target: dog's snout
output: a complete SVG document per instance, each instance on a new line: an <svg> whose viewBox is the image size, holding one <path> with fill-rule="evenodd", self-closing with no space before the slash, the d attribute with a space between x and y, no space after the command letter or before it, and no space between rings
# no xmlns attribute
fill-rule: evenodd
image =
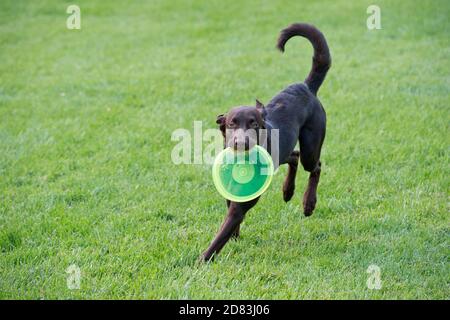
<svg viewBox="0 0 450 320"><path fill-rule="evenodd" d="M248 151L250 148L250 141L249 137L243 136L245 137L234 137L233 140L233 146L234 150L239 150L244 151L242 150Z"/></svg>
<svg viewBox="0 0 450 320"><path fill-rule="evenodd" d="M257 138L254 132L248 130L240 129L239 129L229 132L229 139L227 134L226 141L226 145L232 148L236 151L247 151L257 144Z"/></svg>
<svg viewBox="0 0 450 320"><path fill-rule="evenodd" d="M243 144L247 141L246 140L245 138L238 137L234 137L233 141L234 145L238 146L243 145L245 145Z"/></svg>

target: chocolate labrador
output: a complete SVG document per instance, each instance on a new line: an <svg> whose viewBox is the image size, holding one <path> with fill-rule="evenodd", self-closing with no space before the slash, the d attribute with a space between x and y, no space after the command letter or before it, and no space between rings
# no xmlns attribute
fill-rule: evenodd
<svg viewBox="0 0 450 320"><path fill-rule="evenodd" d="M331 59L327 43L322 33L312 25L301 23L296 23L281 31L277 46L282 53L286 43L291 37L300 36L307 38L311 43L314 49L314 53L311 70L304 83L292 84L278 94L265 106L257 100L255 106L241 106L233 108L226 114L218 116L216 121L225 138L225 146L248 150L256 143L260 144L258 140L245 135L249 129L257 131L263 129L269 132L276 129L278 134L277 149L277 164L288 164L288 172L282 188L284 201L289 201L294 194L296 174L299 160L306 171L310 173L308 185L303 197L303 208L305 216L311 216L316 204L316 193L321 170L320 153L326 130L326 116L325 111L317 97L317 93L331 65ZM239 229L245 215L258 201L259 197L247 202L237 202L227 201L228 213L218 233L206 251L202 254L201 259L205 261L211 260L223 247L230 238L239 236ZM271 145L275 142L270 140L270 133L263 146L273 155ZM298 140L300 145L300 151L293 151Z"/></svg>

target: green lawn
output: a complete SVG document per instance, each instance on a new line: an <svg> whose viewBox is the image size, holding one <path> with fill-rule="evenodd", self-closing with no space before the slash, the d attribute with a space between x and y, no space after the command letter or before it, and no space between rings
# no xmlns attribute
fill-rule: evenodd
<svg viewBox="0 0 450 320"><path fill-rule="evenodd" d="M450 299L450 269L449 168L450 1L380 1L382 30L368 31L366 9L373 1L217 1L76 1L81 9L81 30L66 29L68 1L0 1L0 298L63 299L97 298L180 299L188 298L257 299L409 299ZM281 185L287 168L282 167L257 206L249 212L241 229L242 239L230 242L213 263L197 265L196 260L216 233L226 212L224 200L214 189L209 165L173 165L171 133L178 128L193 130L193 121L203 121L204 128L215 128L215 117L235 105L254 103L255 96L265 103L286 85L303 80L310 68L312 49L306 39L292 39L283 55L274 49L279 30L293 22L309 22L319 27L327 37L334 63L319 94L328 116L327 135L322 155L322 173L315 215L305 219L299 205L308 174L299 170L296 195L288 205L282 201ZM367 289L367 267L373 263L381 268L381 290ZM80 290L68 290L66 269L73 263L81 269Z"/></svg>

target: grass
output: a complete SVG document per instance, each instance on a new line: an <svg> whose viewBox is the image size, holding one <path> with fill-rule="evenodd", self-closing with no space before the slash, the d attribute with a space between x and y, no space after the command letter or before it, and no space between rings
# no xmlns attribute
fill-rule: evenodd
<svg viewBox="0 0 450 320"><path fill-rule="evenodd" d="M28 1L2 0L0 12L0 298L39 299L131 298L144 299L317 299L450 299L449 236L449 58L450 5L448 1L380 1L382 30L368 31L366 9L373 1L310 1L178 1L76 1L81 9L81 30L66 30L68 1ZM255 96L265 102L290 83L303 80L310 68L312 49L305 39L292 40L283 56L274 49L278 31L294 21L314 23L325 33L332 51L333 66L319 94L328 115L327 135L322 155L323 168L317 209L312 217L304 218L300 209L301 197L308 175L299 171L295 198L287 205L282 201L281 184L287 169L281 168L262 200L248 215L241 229L242 239L228 243L215 262L197 266L196 259L211 241L225 214L224 201L213 188L209 165L173 165L170 158L172 148L171 133L178 128L193 129L193 120L203 121L204 128L215 128L215 116L236 105L253 103ZM368 290L366 270L372 263L381 268L382 289ZM66 269L74 263L82 270L80 290L68 290Z"/></svg>

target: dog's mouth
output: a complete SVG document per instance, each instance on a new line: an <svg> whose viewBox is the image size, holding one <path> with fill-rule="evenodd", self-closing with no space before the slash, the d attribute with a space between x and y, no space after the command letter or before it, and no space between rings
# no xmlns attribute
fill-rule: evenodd
<svg viewBox="0 0 450 320"><path fill-rule="evenodd" d="M252 139L249 139L247 136L245 140L233 139L233 140L229 145L233 150L237 152L241 152L245 151L246 152L253 148L256 144L257 146L257 142Z"/></svg>
<svg viewBox="0 0 450 320"><path fill-rule="evenodd" d="M237 152L248 151L251 149L249 144L245 144L241 145L234 144L233 146L233 150Z"/></svg>
<svg viewBox="0 0 450 320"><path fill-rule="evenodd" d="M234 152L239 153L245 152L246 153L250 151L250 148L233 148Z"/></svg>

